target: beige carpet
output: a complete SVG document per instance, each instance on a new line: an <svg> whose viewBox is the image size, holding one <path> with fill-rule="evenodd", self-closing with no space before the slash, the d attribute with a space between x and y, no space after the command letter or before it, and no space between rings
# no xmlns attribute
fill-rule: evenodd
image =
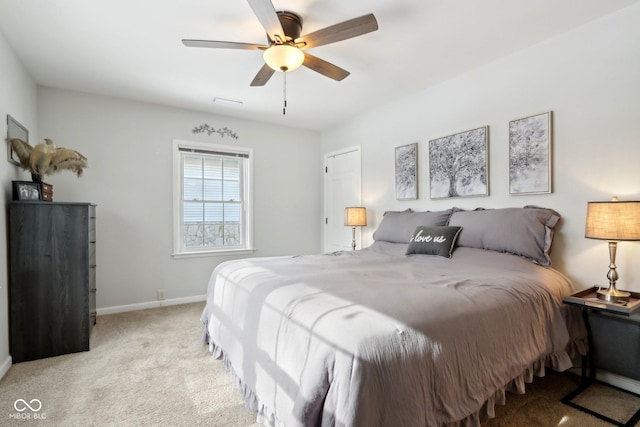
<svg viewBox="0 0 640 427"><path fill-rule="evenodd" d="M91 351L13 365L0 383L0 426L219 426L240 427L257 426L254 414L243 407L242 402L221 362L213 359L200 341L200 327L199 316L204 304L196 303L99 317L91 337ZM581 427L609 426L610 425L561 403L559 399L578 385L578 378L570 374L552 373L528 386L526 395L509 395L506 407L497 407L497 417L482 425L488 427L544 426ZM43 407L36 413L28 410L17 412L13 404L19 399L29 402L37 398ZM21 402L17 406L25 409Z"/></svg>

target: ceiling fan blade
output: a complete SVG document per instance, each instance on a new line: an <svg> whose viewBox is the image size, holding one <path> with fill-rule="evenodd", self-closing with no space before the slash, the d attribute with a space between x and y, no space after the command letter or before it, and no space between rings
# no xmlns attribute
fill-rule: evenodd
<svg viewBox="0 0 640 427"><path fill-rule="evenodd" d="M275 72L275 71L266 64L265 63L254 78L250 85L251 86L264 86L269 80Z"/></svg>
<svg viewBox="0 0 640 427"><path fill-rule="evenodd" d="M261 50L267 49L269 46L248 43L244 43L221 41L203 40L183 39L182 41L185 46L190 47L216 48L231 49Z"/></svg>
<svg viewBox="0 0 640 427"><path fill-rule="evenodd" d="M378 25L377 20L373 14L370 14L342 22L316 31L302 36L295 40L296 44L304 42L305 46L299 46L303 49L329 44L358 36L378 30Z"/></svg>
<svg viewBox="0 0 640 427"><path fill-rule="evenodd" d="M305 52L304 54L305 56L303 64L304 66L325 76L331 78L335 80L340 81L350 75L351 73L337 66L326 61L309 54Z"/></svg>
<svg viewBox="0 0 640 427"><path fill-rule="evenodd" d="M266 31L270 40L275 42L278 38L282 41L285 41L285 34L277 14L273 5L270 0L248 0L248 2L260 22Z"/></svg>

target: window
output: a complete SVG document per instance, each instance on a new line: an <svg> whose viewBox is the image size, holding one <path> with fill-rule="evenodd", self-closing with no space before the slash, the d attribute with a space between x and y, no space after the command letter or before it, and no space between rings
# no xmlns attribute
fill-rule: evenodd
<svg viewBox="0 0 640 427"><path fill-rule="evenodd" d="M174 256L252 250L250 177L252 150L243 148L182 141L174 141Z"/></svg>

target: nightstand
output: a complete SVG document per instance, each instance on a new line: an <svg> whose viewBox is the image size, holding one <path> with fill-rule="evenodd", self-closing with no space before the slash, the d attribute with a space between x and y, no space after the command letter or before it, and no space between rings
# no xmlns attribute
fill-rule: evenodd
<svg viewBox="0 0 640 427"><path fill-rule="evenodd" d="M580 306L587 330L589 343L588 355L582 357L581 385L574 391L563 398L562 402L566 404L617 426L624 427L633 427L640 419L640 408L625 422L621 422L576 403L573 400L595 383L603 384L640 399L639 395L596 380L596 370L600 369L629 378L640 381L640 294L633 292L627 304L609 303L597 299L596 287L570 295L564 298L563 303Z"/></svg>

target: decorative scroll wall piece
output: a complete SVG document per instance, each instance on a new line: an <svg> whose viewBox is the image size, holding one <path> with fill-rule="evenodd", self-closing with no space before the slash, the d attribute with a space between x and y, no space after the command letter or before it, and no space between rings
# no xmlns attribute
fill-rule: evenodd
<svg viewBox="0 0 640 427"><path fill-rule="evenodd" d="M194 128L192 131L195 134L205 133L210 136L214 133L216 133L222 137L228 136L233 139L238 139L237 134L230 129L226 127L218 129L216 129L207 124L203 124Z"/></svg>

